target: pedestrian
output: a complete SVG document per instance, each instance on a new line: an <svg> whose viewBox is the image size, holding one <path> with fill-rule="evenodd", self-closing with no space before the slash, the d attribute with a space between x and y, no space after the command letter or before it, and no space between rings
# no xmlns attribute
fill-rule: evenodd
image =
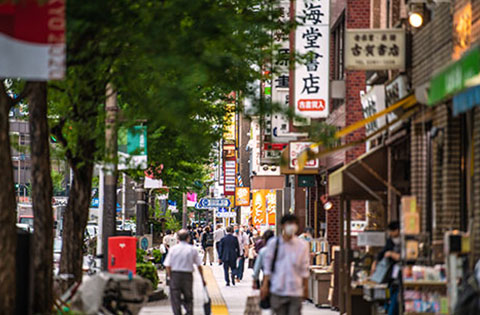
<svg viewBox="0 0 480 315"><path fill-rule="evenodd" d="M249 269L253 268L258 252L255 248L255 243L259 240L263 238L259 235L257 230L253 228L252 231L252 235L249 240L248 260L248 267Z"/></svg>
<svg viewBox="0 0 480 315"><path fill-rule="evenodd" d="M305 240L308 242L310 242L313 238L313 229L309 227L307 227L303 230L305 231L298 237Z"/></svg>
<svg viewBox="0 0 480 315"><path fill-rule="evenodd" d="M388 315L395 315L399 314L399 309L398 296L400 289L400 283L401 279L399 262L401 257L400 223L397 221L391 221L387 227L389 236L384 247L378 255L371 268L372 274L376 271L377 265L380 262L385 259L385 264L383 267L385 272L385 276L382 282L387 282L390 292L390 299L388 303L386 303L386 310Z"/></svg>
<svg viewBox="0 0 480 315"><path fill-rule="evenodd" d="M215 245L217 252L218 257L220 257L220 253L219 248L221 239L226 235L225 230L223 229L221 224L217 224L216 229L214 233L214 239Z"/></svg>
<svg viewBox="0 0 480 315"><path fill-rule="evenodd" d="M201 265L201 260L197 250L189 243L190 237L188 230L183 229L177 232L179 243L171 248L164 263L166 267L167 275L170 285L170 294L171 304L174 315L182 315L181 306L183 305L188 315L193 315L193 276L194 266L196 265L200 274L204 287L206 284Z"/></svg>
<svg viewBox="0 0 480 315"><path fill-rule="evenodd" d="M189 244L194 245L195 235L195 231L194 233L193 229L191 225L189 225L188 224L187 229L189 236Z"/></svg>
<svg viewBox="0 0 480 315"><path fill-rule="evenodd" d="M261 298L264 299L270 295L270 303L273 314L280 315L301 315L302 301L308 297L309 259L309 250L308 243L295 235L298 229L298 218L292 214L285 214L281 220L281 225L282 235L277 237L271 238L266 245L266 251L263 264L264 268L264 279L261 288Z"/></svg>
<svg viewBox="0 0 480 315"><path fill-rule="evenodd" d="M253 269L253 289L259 289L260 287L260 272L263 271L264 267L264 259L266 251L266 247L262 247L264 248L261 248L257 255ZM266 230L262 236L262 238L265 244L267 243L269 239L273 237L274 235L273 231L269 230Z"/></svg>
<svg viewBox="0 0 480 315"><path fill-rule="evenodd" d="M163 265L167 255L170 249L171 248L178 243L177 238L172 232L171 230L167 230L162 242L162 243L164 247L164 253L162 253L161 264Z"/></svg>
<svg viewBox="0 0 480 315"><path fill-rule="evenodd" d="M240 249L238 240L233 234L233 229L230 225L226 230L226 235L221 239L219 247L220 252L219 255L219 263L223 263L224 271L224 275L226 283L226 287L230 285L230 278L233 286L235 286L235 278L234 273L236 269L236 263L238 258L240 254ZM231 270L231 278L230 277L230 272Z"/></svg>
<svg viewBox="0 0 480 315"><path fill-rule="evenodd" d="M203 261L203 265L206 265L207 255L208 253L210 264L211 266L215 258L214 257L213 247L214 245L214 238L213 233L209 230L211 229L208 225L202 235L201 240L202 247L204 251Z"/></svg>
<svg viewBox="0 0 480 315"><path fill-rule="evenodd" d="M235 277L236 275L237 280L241 281L243 278L245 259L248 255L248 251L249 241L248 235L243 231L237 223L234 227L235 236L237 237L240 248L240 254L235 272Z"/></svg>

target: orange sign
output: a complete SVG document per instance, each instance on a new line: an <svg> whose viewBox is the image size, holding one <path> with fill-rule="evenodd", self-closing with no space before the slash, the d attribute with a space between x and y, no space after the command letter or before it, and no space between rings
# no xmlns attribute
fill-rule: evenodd
<svg viewBox="0 0 480 315"><path fill-rule="evenodd" d="M258 190L253 192L253 197L252 216L253 225L258 226L256 225L261 225L266 224L266 206L264 190Z"/></svg>
<svg viewBox="0 0 480 315"><path fill-rule="evenodd" d="M250 188L248 187L236 187L235 196L235 206L249 206L250 204Z"/></svg>
<svg viewBox="0 0 480 315"><path fill-rule="evenodd" d="M275 225L276 223L276 191L274 190L265 190L266 208L268 219L268 224L271 225Z"/></svg>

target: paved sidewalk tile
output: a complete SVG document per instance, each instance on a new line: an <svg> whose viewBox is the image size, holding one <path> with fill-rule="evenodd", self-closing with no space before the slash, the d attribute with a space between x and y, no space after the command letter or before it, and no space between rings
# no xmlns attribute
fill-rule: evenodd
<svg viewBox="0 0 480 315"><path fill-rule="evenodd" d="M247 298L250 294L258 294L258 291L254 292L251 287L252 283L252 269L245 269L244 277L243 281L239 282L234 286L226 287L223 274L223 268L217 264L211 267L207 265L206 269L206 279L208 289L213 301L212 314L216 314L220 315L225 314L225 308L220 306L225 303L228 310L228 314L233 315L244 315ZM140 313L141 315L166 314L173 314L168 300L150 303L144 307ZM203 290L201 281L197 271L195 272L194 281L194 314L199 315L204 314L203 309ZM338 315L338 313L327 309L321 309L317 308L311 303L305 302L302 311L302 315ZM270 314L270 311L264 311L262 315Z"/></svg>

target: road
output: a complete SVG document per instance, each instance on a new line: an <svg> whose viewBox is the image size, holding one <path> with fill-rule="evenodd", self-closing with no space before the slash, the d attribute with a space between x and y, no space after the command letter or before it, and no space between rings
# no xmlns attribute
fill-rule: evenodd
<svg viewBox="0 0 480 315"><path fill-rule="evenodd" d="M251 289L252 269L246 269L243 280L235 286L226 287L223 277L223 267L216 264L205 267L206 278L208 290L212 299L212 315L222 315L226 314L233 315L244 315L247 297L256 293ZM173 314L168 299L162 301L149 303L144 307L140 313L141 315L168 314ZM198 272L195 272L194 283L194 314L204 314L203 309L203 294L202 287ZM303 308L302 315L338 315L338 313L330 310L317 308L311 303L305 302ZM265 311L261 314L270 314L270 311ZM165 291L168 293L168 289Z"/></svg>

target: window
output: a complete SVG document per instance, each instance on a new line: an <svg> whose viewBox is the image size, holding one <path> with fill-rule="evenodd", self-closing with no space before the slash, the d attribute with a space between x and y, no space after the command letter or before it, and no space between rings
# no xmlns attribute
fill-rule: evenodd
<svg viewBox="0 0 480 315"><path fill-rule="evenodd" d="M344 46L345 24L345 18L343 12L339 18L334 26L332 31L333 43L333 80L344 80Z"/></svg>

